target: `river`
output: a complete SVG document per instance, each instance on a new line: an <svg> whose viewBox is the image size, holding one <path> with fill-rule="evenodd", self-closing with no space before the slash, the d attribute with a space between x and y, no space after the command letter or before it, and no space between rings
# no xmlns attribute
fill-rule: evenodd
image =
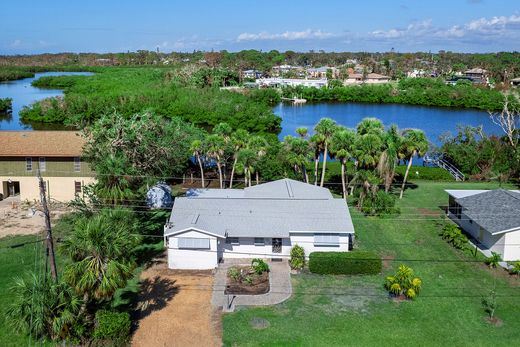
<svg viewBox="0 0 520 347"><path fill-rule="evenodd" d="M415 106L416 105L385 104L345 103L313 103L301 105L294 105L287 103L282 103L274 107L273 112L282 118L282 130L279 136L280 140L287 135L297 136L295 130L299 127L307 127L311 134L316 123L323 117L333 118L337 123L347 127L354 128L364 117L376 117L383 121L384 125L396 124L399 129L416 128L424 130L430 142L436 145L440 144L439 137L446 132L456 134L458 125L483 126L484 133L499 135L503 134L500 128L492 122L487 112L470 109L461 109Z"/></svg>
<svg viewBox="0 0 520 347"><path fill-rule="evenodd" d="M19 80L4 82L0 82L0 98L12 98L12 113L8 114L0 114L0 130L30 130L34 128L39 129L53 129L64 128L59 125L29 124L22 123L19 117L19 113L23 107L45 98L59 96L63 95L63 91L55 89L44 89L31 86L31 82L41 77L46 76L75 75L92 75L92 73L86 72L47 72L43 73L36 73L34 77Z"/></svg>

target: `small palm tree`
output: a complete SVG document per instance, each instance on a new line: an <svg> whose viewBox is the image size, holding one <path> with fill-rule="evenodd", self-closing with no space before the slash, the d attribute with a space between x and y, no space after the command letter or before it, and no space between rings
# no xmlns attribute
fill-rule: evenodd
<svg viewBox="0 0 520 347"><path fill-rule="evenodd" d="M133 260L133 252L140 239L135 233L135 228L126 210L104 210L90 218L81 218L75 224L71 235L64 240L60 250L64 254L70 257L73 262L64 268L64 280L72 286L78 294L83 296L84 305L81 311L85 311L87 306L91 299L110 299L116 290L125 286L128 280L132 277L135 264Z"/></svg>
<svg viewBox="0 0 520 347"><path fill-rule="evenodd" d="M258 186L259 182L259 170L258 163L259 165L261 159L266 155L269 147L269 145L267 141L264 137L260 136L251 136L247 144L247 147L252 150L256 153L257 158L256 163L255 161L256 166L254 170L256 177L256 183Z"/></svg>
<svg viewBox="0 0 520 347"><path fill-rule="evenodd" d="M204 152L203 142L200 140L194 140L191 144L190 148L190 152L194 155L198 163L200 171L201 177L201 185L203 189L205 186L204 171L204 167L202 159L202 156Z"/></svg>
<svg viewBox="0 0 520 347"><path fill-rule="evenodd" d="M247 148L240 150L238 157L238 163L237 167L238 171L244 174L245 181L245 185L251 186L251 173L254 172L257 160L257 156L254 150Z"/></svg>
<svg viewBox="0 0 520 347"><path fill-rule="evenodd" d="M319 159L321 154L324 147L324 139L322 135L318 134L313 134L310 139L310 143L314 153L314 185L317 185L318 179Z"/></svg>
<svg viewBox="0 0 520 347"><path fill-rule="evenodd" d="M306 138L308 134L308 128L304 127L299 127L296 129L296 133L302 138Z"/></svg>
<svg viewBox="0 0 520 347"><path fill-rule="evenodd" d="M389 191L395 176L395 170L397 166L398 162L399 154L399 149L401 146L402 139L395 125L392 125L384 135L383 138L383 145L384 149L381 154L377 169L381 177L384 181L385 187L385 192Z"/></svg>
<svg viewBox="0 0 520 347"><path fill-rule="evenodd" d="M315 132L320 135L323 140L323 162L321 178L320 183L320 187L323 187L324 183L329 146L333 136L337 128L337 125L335 121L329 118L322 118L315 127Z"/></svg>
<svg viewBox="0 0 520 347"><path fill-rule="evenodd" d="M132 189L133 173L129 163L122 157L110 155L106 157L96 165L97 181L94 187L94 191L97 197L107 204L110 204L114 205L134 200L135 196L134 190Z"/></svg>
<svg viewBox="0 0 520 347"><path fill-rule="evenodd" d="M400 199L402 199L406 182L410 169L412 165L413 157L417 155L423 157L428 149L428 141L425 134L422 130L415 129L411 129L404 132L403 140L402 141L401 152L404 157L409 157L409 161L407 167L403 181L400 193Z"/></svg>
<svg viewBox="0 0 520 347"><path fill-rule="evenodd" d="M495 252L491 252L491 256L487 258L486 263L490 268L497 268L502 260L501 255Z"/></svg>
<svg viewBox="0 0 520 347"><path fill-rule="evenodd" d="M418 277L414 277L414 273L413 269L401 263L395 275L386 277L384 286L390 293L396 296L404 295L407 299L415 299L419 293L421 289L422 285L422 280Z"/></svg>
<svg viewBox="0 0 520 347"><path fill-rule="evenodd" d="M295 172L301 172L303 175L303 179L307 184L309 181L306 166L310 159L311 151L309 144L305 139L300 137L296 138L289 135L284 138L284 147L286 159L289 164L295 168Z"/></svg>
<svg viewBox="0 0 520 347"><path fill-rule="evenodd" d="M510 274L514 274L520 277L520 261L513 261L515 262L510 262L507 264L511 266L509 269Z"/></svg>

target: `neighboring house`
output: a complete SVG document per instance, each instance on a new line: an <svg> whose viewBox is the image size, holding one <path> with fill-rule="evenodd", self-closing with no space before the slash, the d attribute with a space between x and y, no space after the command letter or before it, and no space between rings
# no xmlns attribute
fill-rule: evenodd
<svg viewBox="0 0 520 347"><path fill-rule="evenodd" d="M327 79L315 79L311 80L307 79L298 79L276 78L260 78L262 79L257 79L255 83L261 87L274 87L297 86L301 86L314 87L318 88L325 87L329 84Z"/></svg>
<svg viewBox="0 0 520 347"><path fill-rule="evenodd" d="M308 68L306 71L308 79L309 78L314 78L323 79L327 78L327 74L330 70L331 78L338 78L339 76L339 71L336 67L322 66L324 67L314 68Z"/></svg>
<svg viewBox="0 0 520 347"><path fill-rule="evenodd" d="M178 269L214 269L224 258L280 258L289 256L291 247L297 244L304 248L306 256L315 251L350 251L353 240L354 229L348 208L344 199L334 198L328 189L289 179L275 181L243 189L198 189L189 191L186 197L180 197L175 199L170 219L164 229L165 244L168 248L168 260L169 268Z"/></svg>
<svg viewBox="0 0 520 347"><path fill-rule="evenodd" d="M422 69L414 69L411 71L407 72L407 77L410 78L420 78L430 76L430 74L426 71Z"/></svg>
<svg viewBox="0 0 520 347"><path fill-rule="evenodd" d="M479 84L487 84L487 70L486 70L479 68L474 68L464 72L464 76L472 79L474 83Z"/></svg>
<svg viewBox="0 0 520 347"><path fill-rule="evenodd" d="M242 77L245 78L257 79L262 77L263 76L262 72L261 72L257 70L252 70L246 70L242 71Z"/></svg>
<svg viewBox="0 0 520 347"><path fill-rule="evenodd" d="M516 78L515 78L510 81L511 85L515 87L516 87L520 86L520 77Z"/></svg>
<svg viewBox="0 0 520 347"><path fill-rule="evenodd" d="M468 81L472 83L476 83L473 78L464 76L452 76L452 77L446 80L445 83L449 85L455 85L459 82L457 81Z"/></svg>
<svg viewBox="0 0 520 347"><path fill-rule="evenodd" d="M363 83L370 84L378 84L387 83L390 81L390 77L382 75L375 73L370 73L365 76L361 73L352 73L354 74L350 74L344 82L344 85L363 84Z"/></svg>
<svg viewBox="0 0 520 347"><path fill-rule="evenodd" d="M449 201L448 216L458 224L479 243L481 249L495 252L501 255L504 261L520 260L520 191L498 189L496 190L445 190L449 195Z"/></svg>
<svg viewBox="0 0 520 347"><path fill-rule="evenodd" d="M49 198L60 201L70 201L78 194L82 194L84 185L94 182L94 173L81 158L82 148L85 142L80 135L73 131L0 131L0 193L5 198L10 196L19 195L21 200L39 200L38 172L40 172L44 180Z"/></svg>

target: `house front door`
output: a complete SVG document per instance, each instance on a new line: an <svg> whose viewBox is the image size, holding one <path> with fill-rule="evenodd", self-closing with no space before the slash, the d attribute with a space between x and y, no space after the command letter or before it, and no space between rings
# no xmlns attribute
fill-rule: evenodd
<svg viewBox="0 0 520 347"><path fill-rule="evenodd" d="M272 253L281 253L282 249L282 239L280 238L273 238L272 241Z"/></svg>

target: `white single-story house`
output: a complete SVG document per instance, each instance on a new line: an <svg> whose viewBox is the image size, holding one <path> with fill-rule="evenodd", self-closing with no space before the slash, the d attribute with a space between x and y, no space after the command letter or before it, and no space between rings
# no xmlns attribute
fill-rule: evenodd
<svg viewBox="0 0 520 347"><path fill-rule="evenodd" d="M259 78L261 79L256 79L255 83L262 87L285 87L290 86L294 87L297 86L312 87L319 88L328 86L328 79L301 79L279 78Z"/></svg>
<svg viewBox="0 0 520 347"><path fill-rule="evenodd" d="M170 218L164 229L164 236L168 251L168 266L173 269L211 269L217 267L219 262L227 258L288 258L292 247L297 244L304 248L306 256L315 251L349 251L352 247L354 229L348 208L344 199L334 198L328 189L289 179L279 180L242 189L197 189L189 191L186 196L175 199Z"/></svg>
<svg viewBox="0 0 520 347"><path fill-rule="evenodd" d="M500 254L504 261L509 261L520 260L520 191L516 190L510 190L498 189L496 190L446 190L449 196L449 201L448 216L458 224L462 229L473 237L478 242L480 249L487 250Z"/></svg>

